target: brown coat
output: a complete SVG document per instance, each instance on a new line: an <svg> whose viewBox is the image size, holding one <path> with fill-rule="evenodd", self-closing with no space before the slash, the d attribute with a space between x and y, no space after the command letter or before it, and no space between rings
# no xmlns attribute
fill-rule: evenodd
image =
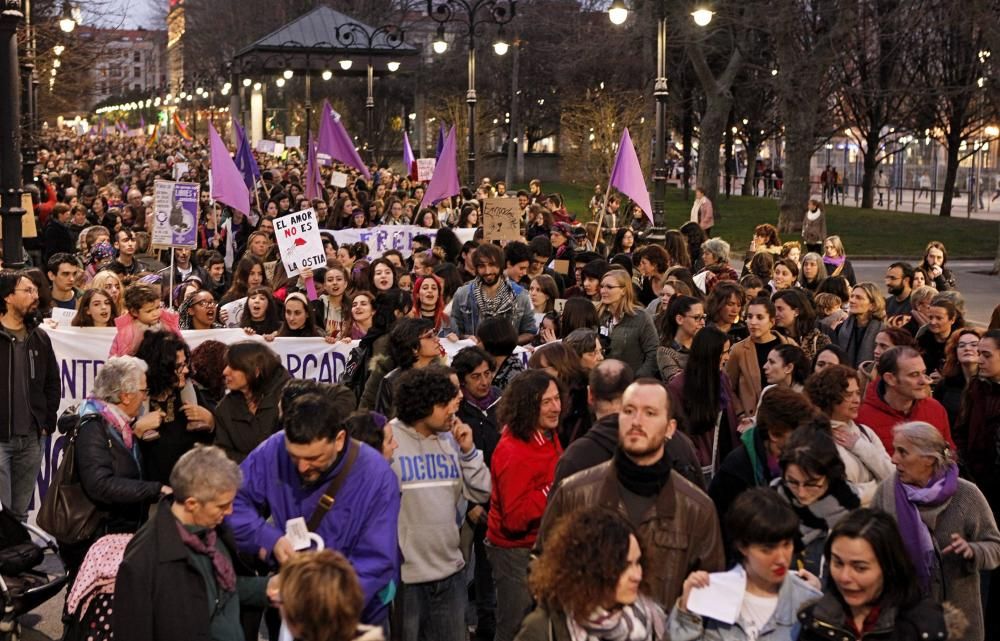
<svg viewBox="0 0 1000 641"><path fill-rule="evenodd" d="M764 386L756 354L756 350L751 338L747 338L735 344L732 348L726 370L735 393L733 406L738 420L745 416L753 416L762 390ZM780 342L786 344L795 344L794 340L773 332Z"/></svg>
<svg viewBox="0 0 1000 641"><path fill-rule="evenodd" d="M652 508L646 512L641 523L633 524L638 532L646 560L644 582L649 585L648 595L660 604L672 604L680 596L685 578L694 570L719 571L724 569L725 560L718 518L714 504L706 494L675 471L671 471L669 479ZM543 517L535 547L536 552L542 549L546 535L561 517L581 508L599 505L615 510L625 519L630 518L619 488L614 459L572 475L566 479L550 497Z"/></svg>

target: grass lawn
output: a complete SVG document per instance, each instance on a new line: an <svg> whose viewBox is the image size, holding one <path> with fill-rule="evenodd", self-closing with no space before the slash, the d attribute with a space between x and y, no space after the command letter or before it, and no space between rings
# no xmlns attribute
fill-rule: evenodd
<svg viewBox="0 0 1000 641"><path fill-rule="evenodd" d="M996 253L999 226L996 222L942 217L929 215L835 206L828 206L827 233L841 236L849 256L882 257L920 257L929 240L940 240L948 248L949 258L992 258ZM721 212L722 220L716 224L713 234L727 239L740 254L749 244L754 226L766 222L778 224L778 200L753 197L734 196L727 200L721 196L715 210ZM568 211L578 214L580 220L590 219L587 206L592 195L592 188L570 183L547 183L542 186L545 191L554 191L563 195ZM688 220L692 200L684 201L683 190L668 186L666 198L666 220L668 227L677 228Z"/></svg>

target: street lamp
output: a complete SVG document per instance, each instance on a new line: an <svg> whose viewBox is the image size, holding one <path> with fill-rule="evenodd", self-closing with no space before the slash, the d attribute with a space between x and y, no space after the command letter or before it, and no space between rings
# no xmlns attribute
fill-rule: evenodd
<svg viewBox="0 0 1000 641"><path fill-rule="evenodd" d="M690 13L694 21L697 26L702 27L708 26L714 17L714 12L705 8L700 8Z"/></svg>
<svg viewBox="0 0 1000 641"><path fill-rule="evenodd" d="M349 59L342 59L338 63L342 70L350 70L353 64L353 61Z"/></svg>
<svg viewBox="0 0 1000 641"><path fill-rule="evenodd" d="M439 55L444 54L447 50L448 44L444 36L444 26L440 25L437 30L435 38L432 44L434 52Z"/></svg>
<svg viewBox="0 0 1000 641"><path fill-rule="evenodd" d="M629 11L625 5L624 0L614 0L608 12L610 21L616 25L621 25L627 20Z"/></svg>
<svg viewBox="0 0 1000 641"><path fill-rule="evenodd" d="M76 22L68 0L64 0L59 20L59 26L62 31L67 34L73 32L76 26Z"/></svg>
<svg viewBox="0 0 1000 641"><path fill-rule="evenodd" d="M21 143L22 131L20 119L21 95L21 83L18 57L17 34L18 23L25 17L28 9L24 2L6 0L0 13L0 69L5 70L0 76L0 221L3 233L3 247L5 267L17 268L23 265L23 253L21 220L25 212L21 205L22 195L22 172Z"/></svg>
<svg viewBox="0 0 1000 641"><path fill-rule="evenodd" d="M497 38L493 44L493 48L496 55L503 56L508 52L510 46L505 37L502 25L498 31Z"/></svg>
<svg viewBox="0 0 1000 641"><path fill-rule="evenodd" d="M450 22L455 22L467 27L468 49L468 87L466 100L468 107L468 183L474 187L476 183L475 164L476 160L475 145L476 85L476 74L475 36L485 25L494 24L500 30L515 17L517 0L427 0L428 15L439 25L433 47L435 52L440 54L447 50L447 44L444 38L444 24ZM497 48L495 44L494 49L497 54L506 53L507 47ZM498 31L498 43L502 41L502 31Z"/></svg>
<svg viewBox="0 0 1000 641"><path fill-rule="evenodd" d="M393 72L397 72L402 64L398 61L391 61L387 63L387 67L388 71Z"/></svg>

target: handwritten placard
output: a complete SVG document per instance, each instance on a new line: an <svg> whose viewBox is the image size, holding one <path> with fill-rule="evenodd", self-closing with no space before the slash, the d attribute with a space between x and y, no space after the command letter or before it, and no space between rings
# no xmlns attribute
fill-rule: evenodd
<svg viewBox="0 0 1000 641"><path fill-rule="evenodd" d="M331 177L331 186L339 188L347 188L348 175L345 173L334 171Z"/></svg>
<svg viewBox="0 0 1000 641"><path fill-rule="evenodd" d="M304 269L313 269L326 264L326 256L314 210L310 208L274 219L274 229L280 255L288 275L294 276Z"/></svg>
<svg viewBox="0 0 1000 641"><path fill-rule="evenodd" d="M301 138L300 136L285 136L285 140L284 144L286 148L290 149L294 148L296 149L300 148Z"/></svg>
<svg viewBox="0 0 1000 641"><path fill-rule="evenodd" d="M484 200L483 219L484 238L488 241L499 240L516 240L521 237L520 228L520 212L518 207L517 200L508 198L488 198Z"/></svg>
<svg viewBox="0 0 1000 641"><path fill-rule="evenodd" d="M421 158L416 160L417 170L417 179L421 182L429 181L432 179L436 164L436 158Z"/></svg>

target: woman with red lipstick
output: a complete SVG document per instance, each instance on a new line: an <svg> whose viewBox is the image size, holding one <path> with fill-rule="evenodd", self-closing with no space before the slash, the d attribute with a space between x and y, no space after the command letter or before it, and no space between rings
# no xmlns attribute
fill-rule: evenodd
<svg viewBox="0 0 1000 641"><path fill-rule="evenodd" d="M696 614L687 608L692 589L711 588L710 574L702 571L692 572L685 581L682 595L674 606L668 621L669 638L673 641L791 641L797 638L799 627L796 616L801 607L821 597L819 580L807 571L792 571L794 542L798 535L799 519L791 507L772 490L765 488L754 488L743 493L734 501L725 518L733 549L740 562L732 572L745 579L745 589L736 621L731 624Z"/></svg>
<svg viewBox="0 0 1000 641"><path fill-rule="evenodd" d="M830 567L823 598L799 612L800 641L828 641L832 639L855 641L862 639L874 641L923 641L929 639L961 639L965 628L964 617L952 607L922 597L916 572L905 551L905 547L895 520L884 512L864 508L852 512L834 528L827 540L825 553Z"/></svg>

